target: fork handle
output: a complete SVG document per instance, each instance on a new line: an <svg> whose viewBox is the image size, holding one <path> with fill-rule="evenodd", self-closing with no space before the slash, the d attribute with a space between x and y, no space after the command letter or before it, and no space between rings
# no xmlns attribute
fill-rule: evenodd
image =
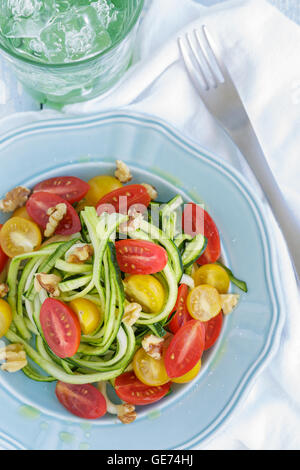
<svg viewBox="0 0 300 470"><path fill-rule="evenodd" d="M266 196L287 243L297 277L300 281L300 222L291 211L280 189L268 164L266 158L253 128L249 122L248 125L234 132L230 132L233 139L246 159L257 179Z"/></svg>

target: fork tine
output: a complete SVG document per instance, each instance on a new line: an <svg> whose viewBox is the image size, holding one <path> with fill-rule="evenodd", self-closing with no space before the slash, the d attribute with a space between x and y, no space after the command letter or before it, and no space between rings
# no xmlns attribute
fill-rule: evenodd
<svg viewBox="0 0 300 470"><path fill-rule="evenodd" d="M209 86L204 75L203 74L201 67L200 66L200 71L202 79L203 79L204 86L205 87L201 86L200 82L198 78L198 74L195 70L195 67L192 61L188 52L187 51L187 46L184 45L184 41L180 36L178 39L178 43L181 54L185 64L187 70L194 85L201 95L202 91L203 93L203 87L207 90ZM198 59L197 62L198 64Z"/></svg>
<svg viewBox="0 0 300 470"><path fill-rule="evenodd" d="M199 33L199 31L195 29L194 34L198 44L198 46L201 52L203 61L205 62L206 66L210 73L213 80L213 85L215 89L220 81L215 72L210 62L210 59L205 48L202 45Z"/></svg>
<svg viewBox="0 0 300 470"><path fill-rule="evenodd" d="M203 80L205 84L205 88L207 91L210 87L210 86L209 82L204 72L203 67L201 63L201 61L199 57L192 41L190 37L189 33L186 34L186 39L189 46L191 52L192 52L194 59L201 74Z"/></svg>
<svg viewBox="0 0 300 470"><path fill-rule="evenodd" d="M225 82L225 79L231 79L229 75L228 71L223 62L220 55L219 50L215 43L212 39L208 37L206 25L202 25L202 35L205 41L205 45L209 50L213 57L215 62L218 67L220 72L223 77L223 78ZM212 43L213 45L215 47L212 47Z"/></svg>

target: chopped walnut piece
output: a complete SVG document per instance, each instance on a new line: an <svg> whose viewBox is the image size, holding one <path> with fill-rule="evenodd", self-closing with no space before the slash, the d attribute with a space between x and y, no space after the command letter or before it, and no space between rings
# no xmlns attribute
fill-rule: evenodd
<svg viewBox="0 0 300 470"><path fill-rule="evenodd" d="M37 273L35 277L34 284L35 290L40 293L41 289L45 289L50 295L54 297L58 297L60 294L59 286L58 286L61 281L60 277L54 274Z"/></svg>
<svg viewBox="0 0 300 470"><path fill-rule="evenodd" d="M132 180L132 176L128 167L124 162L120 160L116 160L116 164L117 168L115 172L115 177L122 183L126 183Z"/></svg>
<svg viewBox="0 0 300 470"><path fill-rule="evenodd" d="M69 263L73 263L78 264L83 263L86 261L90 260L94 253L93 246L86 244L85 245L77 246L70 250L65 260Z"/></svg>
<svg viewBox="0 0 300 470"><path fill-rule="evenodd" d="M44 236L48 238L49 237L53 235L61 220L63 219L67 212L67 207L65 203L60 203L53 207L49 208L47 212L47 215L49 215L49 219L44 233Z"/></svg>
<svg viewBox="0 0 300 470"><path fill-rule="evenodd" d="M3 283L1 283L0 286L0 298L4 298L8 293L9 292L9 288L7 284Z"/></svg>
<svg viewBox="0 0 300 470"><path fill-rule="evenodd" d="M164 339L156 336L152 334L149 334L144 337L142 341L142 346L145 351L148 355L154 359L159 360L160 360L162 356L163 346Z"/></svg>
<svg viewBox="0 0 300 470"><path fill-rule="evenodd" d="M130 217L128 224L128 229L134 231L139 229L144 219L142 213L137 211L134 209L129 209L128 213Z"/></svg>
<svg viewBox="0 0 300 470"><path fill-rule="evenodd" d="M155 187L147 183L142 183L142 184L146 189L151 199L152 200L156 200L158 196L158 193Z"/></svg>
<svg viewBox="0 0 300 470"><path fill-rule="evenodd" d="M13 343L0 348L0 360L6 360L7 356L7 354L14 353L19 353L19 352L24 350L23 345L18 343Z"/></svg>
<svg viewBox="0 0 300 470"><path fill-rule="evenodd" d="M139 318L142 311L142 306L139 304L134 302L126 305L124 315L122 320L125 324L129 326L133 326Z"/></svg>
<svg viewBox="0 0 300 470"><path fill-rule="evenodd" d="M124 403L126 404L120 405L118 407L118 418L122 423L127 424L131 423L131 422L135 421L135 420L137 416L135 409L135 406L130 404Z"/></svg>
<svg viewBox="0 0 300 470"><path fill-rule="evenodd" d="M129 208L128 212L129 218L129 220L119 225L119 231L123 233L127 233L131 231L135 231L139 229L144 219L142 213L137 211L135 208Z"/></svg>
<svg viewBox="0 0 300 470"><path fill-rule="evenodd" d="M1 200L0 201L0 211L5 212L12 212L14 211L18 208L24 206L26 202L28 199L30 192L30 190L25 187L21 186L18 186L12 190L7 193L5 197Z"/></svg>
<svg viewBox="0 0 300 470"><path fill-rule="evenodd" d="M225 315L226 315L232 312L232 311L237 304L239 299L239 295L237 294L222 294L220 295L221 299L222 310L224 314Z"/></svg>
<svg viewBox="0 0 300 470"><path fill-rule="evenodd" d="M0 349L0 360L5 361L1 366L1 370L13 373L18 371L22 369L27 365L27 361L26 354L22 345L20 344L12 344Z"/></svg>

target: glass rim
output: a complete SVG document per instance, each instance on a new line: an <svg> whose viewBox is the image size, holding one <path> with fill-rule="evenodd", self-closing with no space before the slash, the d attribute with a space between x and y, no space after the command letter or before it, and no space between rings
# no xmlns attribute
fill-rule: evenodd
<svg viewBox="0 0 300 470"><path fill-rule="evenodd" d="M12 51L0 42L0 53L2 49L7 55L26 63L38 67L42 67L51 69L57 69L61 68L74 67L94 61L100 57L104 56L115 48L121 43L125 40L136 24L142 12L144 5L145 0L138 0L139 4L135 14L130 21L127 29L124 35L106 49L90 57L76 61L72 62L62 63L55 63L55 64L40 62L30 59Z"/></svg>

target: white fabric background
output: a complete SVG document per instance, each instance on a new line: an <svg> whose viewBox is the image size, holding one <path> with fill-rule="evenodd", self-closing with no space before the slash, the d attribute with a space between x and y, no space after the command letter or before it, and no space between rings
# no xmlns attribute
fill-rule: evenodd
<svg viewBox="0 0 300 470"><path fill-rule="evenodd" d="M223 46L224 59L233 77L274 172L282 189L293 209L296 217L300 217L300 196L299 187L300 165L299 153L300 145L300 28L262 0L235 0L207 9L189 0L153 0L139 32L136 65L129 70L120 84L105 96L84 104L67 106L64 111L70 115L121 107L159 116L180 129L182 133L194 139L202 146L230 162L241 171L256 185L255 180L240 154L204 107L188 79L178 52L176 40L180 30L191 30L197 25L206 24ZM286 306L286 320L279 351L256 381L251 391L225 428L200 449L300 449L300 347L299 296L290 262L282 237L267 207L273 234L276 240ZM48 111L17 116L20 123L46 118L54 113ZM16 116L1 122L2 132L17 124Z"/></svg>

